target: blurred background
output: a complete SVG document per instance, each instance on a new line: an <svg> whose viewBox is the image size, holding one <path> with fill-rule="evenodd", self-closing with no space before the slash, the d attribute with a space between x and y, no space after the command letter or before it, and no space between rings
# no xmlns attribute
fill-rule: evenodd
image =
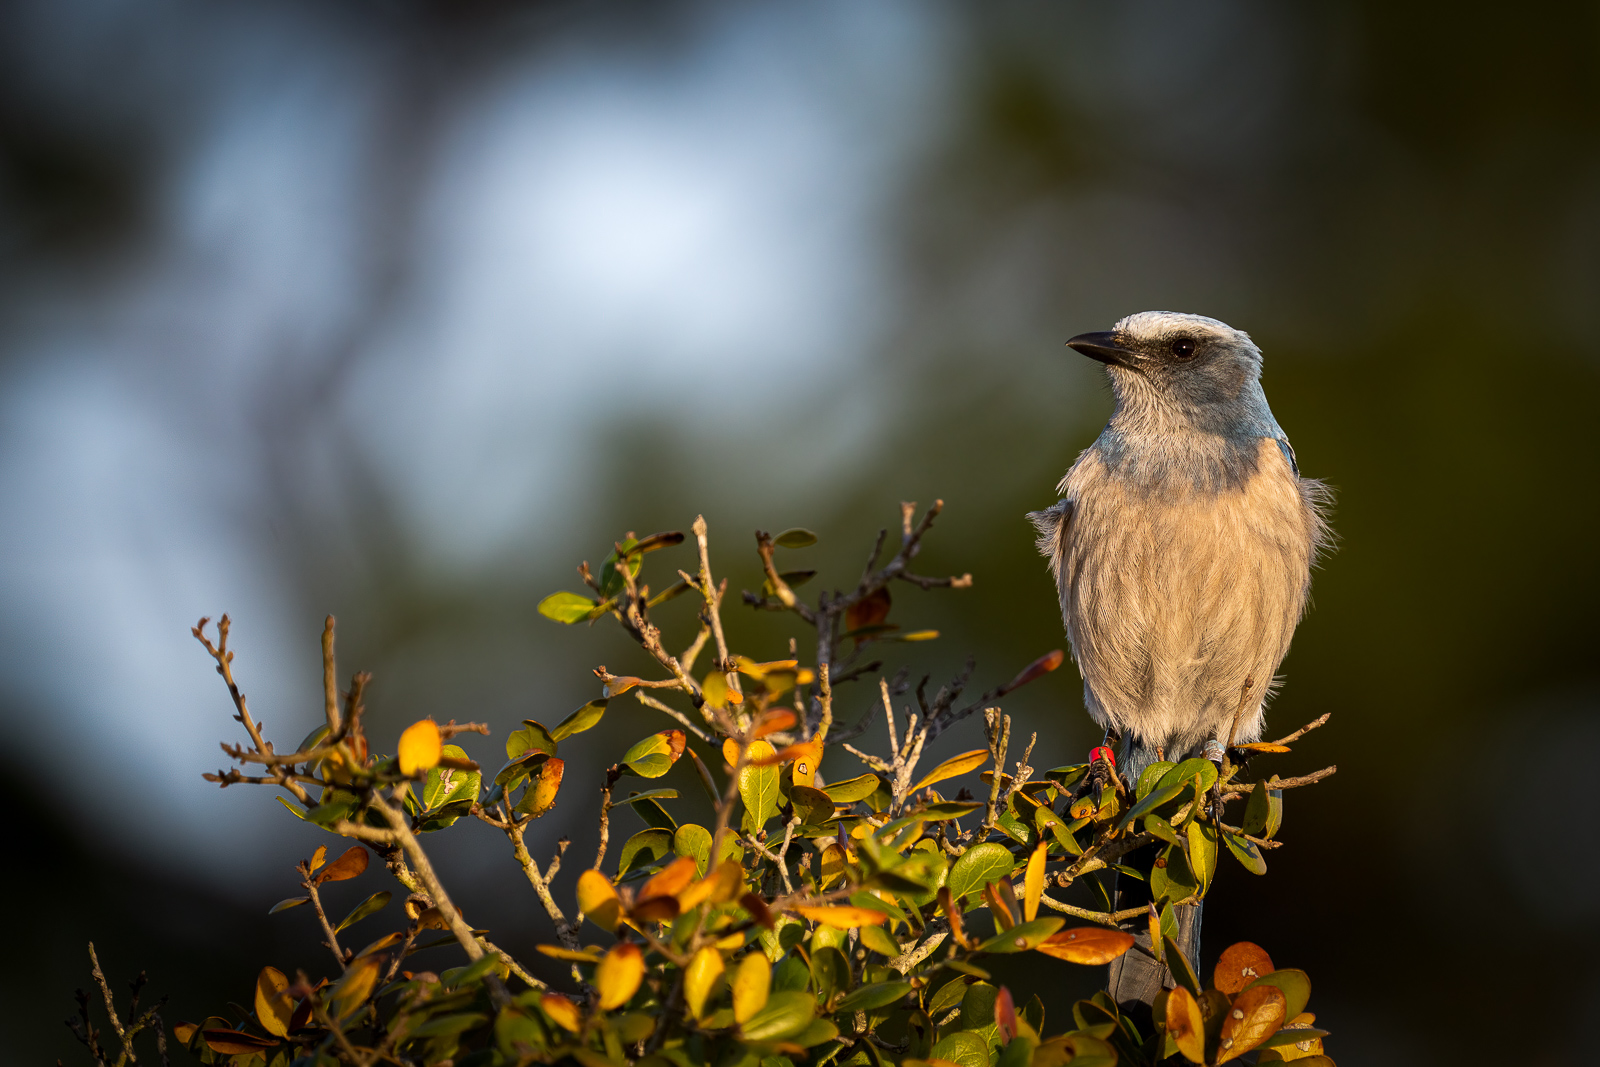
<svg viewBox="0 0 1600 1067"><path fill-rule="evenodd" d="M1365 1064L1590 1063L1600 1012L1600 843L1589 785L1600 732L1594 621L1600 265L1600 20L1593 5L1166 3L232 3L14 0L0 7L0 773L12 945L0 1013L15 1062L85 1059L63 1026L93 937L116 985L146 967L172 1022L247 1000L258 967L321 966L305 913L265 914L296 889L291 865L328 839L255 789L206 786L240 729L190 625L231 612L239 677L269 735L291 746L320 718L318 636L325 613L338 615L341 675L372 669L370 730L380 740L422 715L489 721L497 736L463 743L493 768L505 732L529 715L550 724L598 692L589 669L645 667L614 626L560 628L534 609L621 536L710 522L714 566L735 590L760 583L751 530L807 525L822 542L792 559L845 586L900 500L948 502L919 569L976 575L968 592L896 590L895 620L944 635L890 661L946 677L971 652L983 688L1064 641L1053 590L1022 513L1054 501L1053 485L1110 411L1102 374L1062 341L1142 308L1200 311L1251 331L1266 354L1265 388L1308 473L1335 487L1340 548L1322 567L1269 721L1273 737L1328 711L1333 720L1271 768L1289 774L1337 761L1336 779L1288 797L1285 839L1264 880L1228 866L1206 910L1208 952L1245 937L1311 974L1334 1056ZM465 824L432 839L466 914L524 957L550 930L495 833ZM559 896L592 854L594 794L604 765L663 719L623 698L600 729L573 740L561 803L529 836L539 857L573 837ZM1080 760L1095 741L1070 665L1005 704L1040 739L1036 767ZM1007 981L1043 986L1056 1020L1099 976L1049 961ZM729 606L736 646L763 659L787 652L781 620ZM975 721L942 737L938 757L982 743ZM340 909L376 888L376 874L329 892ZM692 627L687 598L663 611L680 643ZM682 549L649 558L657 571L688 564Z"/></svg>

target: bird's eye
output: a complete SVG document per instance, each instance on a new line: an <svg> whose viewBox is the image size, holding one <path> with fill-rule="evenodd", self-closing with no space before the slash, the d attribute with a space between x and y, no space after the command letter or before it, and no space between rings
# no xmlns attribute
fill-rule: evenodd
<svg viewBox="0 0 1600 1067"><path fill-rule="evenodd" d="M1189 360L1195 355L1195 343L1191 338L1181 337L1171 342L1171 351L1174 357L1179 360Z"/></svg>

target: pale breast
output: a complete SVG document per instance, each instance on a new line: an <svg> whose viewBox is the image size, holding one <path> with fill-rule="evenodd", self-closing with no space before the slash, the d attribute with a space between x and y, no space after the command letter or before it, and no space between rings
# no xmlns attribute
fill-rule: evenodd
<svg viewBox="0 0 1600 1067"><path fill-rule="evenodd" d="M1245 678L1253 679L1254 691L1245 732L1258 730L1259 702L1285 653L1305 603L1317 526L1316 515L1299 480L1274 440L1260 439L1254 474L1237 488L1207 492L1182 479L1153 486L1116 475L1092 449L1083 455L1062 484L1073 509L1055 560L1067 629L1097 717L1156 741L1179 743L1202 737L1235 712Z"/></svg>

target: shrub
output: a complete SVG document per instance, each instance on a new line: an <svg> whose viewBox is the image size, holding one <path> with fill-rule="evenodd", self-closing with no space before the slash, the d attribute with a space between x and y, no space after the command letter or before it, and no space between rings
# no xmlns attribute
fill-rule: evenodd
<svg viewBox="0 0 1600 1067"><path fill-rule="evenodd" d="M291 813L357 843L333 858L325 846L297 867L301 892L272 909L313 915L338 969L319 979L263 967L249 1008L173 1027L178 1040L204 1063L502 1065L573 1061L588 1066L1039 1067L1230 1061L1241 1056L1329 1064L1306 1008L1311 984L1302 971L1278 969L1251 943L1228 948L1206 988L1177 944L1173 908L1203 897L1223 855L1260 875L1281 821L1282 791L1333 773L1247 784L1242 761L1254 751L1288 751L1284 742L1235 748L1220 768L1204 759L1154 765L1135 783L1123 783L1104 760L1037 771L996 700L1061 665L1062 651L1044 654L1007 681L964 703L971 661L930 696L868 655L938 635L890 623L893 583L962 589L972 577L928 578L910 568L941 504L920 518L904 504L898 549L883 562L883 531L856 586L805 602L794 592L814 572L779 567L779 555L817 540L805 529L755 535L766 584L742 600L796 622L817 662L803 667L795 639L788 659L759 661L738 652L723 629L726 582L713 579L704 520L694 522L692 564L652 594L644 564L686 539L678 532L621 540L596 574L580 566L587 592L550 595L539 611L565 624L611 618L652 658L656 678L596 672L604 693L550 728L531 719L504 740L506 763L491 775L452 741L488 727L425 719L404 730L390 755L372 751L363 722L364 673L337 691L332 618L323 632L325 721L283 755L263 737L233 676L228 619L194 628L227 685L249 744L223 747L238 766L208 780L278 786ZM536 951L570 966L570 982L557 991L464 918L429 859L423 839L469 817L496 827L554 926L557 941ZM598 854L570 888L556 889L568 842L543 866L528 852L524 834L559 798L565 739L596 727L625 693L674 724L623 748L600 788ZM1041 999L991 982L989 956L1035 952L1070 965L1103 965L1134 947L1137 927L1175 981L1147 1010L1124 1011L1102 992L1047 1025ZM407 923L358 950L342 941L351 925L384 909L393 890L377 891L336 923L323 906L321 886L362 876L375 854L399 886ZM686 758L711 804L710 826L677 821L674 789L643 788ZM980 713L986 744L927 768L921 759L929 742ZM686 650L673 655L654 614L678 595L693 595L700 605ZM834 720L840 686L875 682L876 693L863 720L847 727ZM1147 879L1156 904L1114 912L1108 881L1117 876ZM407 969L412 955L443 944L460 948L460 964L437 972ZM888 746L876 755L852 744L882 715ZM613 814L628 806L647 828L614 842ZM869 771L831 781L845 752ZM1227 803L1244 799L1238 826L1227 822Z"/></svg>

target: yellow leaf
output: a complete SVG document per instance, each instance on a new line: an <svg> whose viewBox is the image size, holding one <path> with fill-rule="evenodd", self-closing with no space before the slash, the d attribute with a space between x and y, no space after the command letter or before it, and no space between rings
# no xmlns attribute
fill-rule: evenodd
<svg viewBox="0 0 1600 1067"><path fill-rule="evenodd" d="M621 902L610 880L600 870L592 869L581 873L577 883L576 892L579 909L594 923L609 931L615 931L621 917Z"/></svg>
<svg viewBox="0 0 1600 1067"><path fill-rule="evenodd" d="M740 749L738 743L731 738L724 741L722 748L725 763L730 767L737 765Z"/></svg>
<svg viewBox="0 0 1600 1067"><path fill-rule="evenodd" d="M352 1015L365 1003L376 984L384 961L380 958L368 956L357 959L334 986L330 989L329 1002L330 1013L335 1019L342 1020Z"/></svg>
<svg viewBox="0 0 1600 1067"><path fill-rule="evenodd" d="M987 749L970 751L950 758L942 762L911 788L911 792L915 793L930 785L971 771L981 766L988 760L990 753Z"/></svg>
<svg viewBox="0 0 1600 1067"><path fill-rule="evenodd" d="M398 756L401 773L409 777L437 766L442 755L443 739L437 723L430 719L423 719L407 728L399 737Z"/></svg>
<svg viewBox="0 0 1600 1067"><path fill-rule="evenodd" d="M799 913L816 922L840 929L850 929L866 925L877 925L883 923L888 917L886 913L854 906L802 906L795 909Z"/></svg>
<svg viewBox="0 0 1600 1067"><path fill-rule="evenodd" d="M637 946L630 942L620 942L612 947L598 963L594 976L594 983L599 995L599 1005L602 1010L611 1011L627 1003L639 989L645 969L643 957Z"/></svg>
<svg viewBox="0 0 1600 1067"><path fill-rule="evenodd" d="M1173 1038L1181 1054L1193 1063L1204 1063L1204 1045L1205 1035L1203 1019L1199 1005L1187 989L1179 986L1169 991L1166 1004L1165 1021L1167 1033Z"/></svg>
<svg viewBox="0 0 1600 1067"><path fill-rule="evenodd" d="M808 751L796 754L791 777L792 785L814 788L816 774L819 767L823 747L820 741L814 739L804 746Z"/></svg>
<svg viewBox="0 0 1600 1067"><path fill-rule="evenodd" d="M725 967L722 955L714 948L706 947L701 949L694 955L684 973L683 982L684 998L695 1020L702 1019L718 979L723 975Z"/></svg>
<svg viewBox="0 0 1600 1067"><path fill-rule="evenodd" d="M581 950L569 949L563 946L541 944L536 946L537 951L551 958L573 962L596 963L601 959L601 953L597 947L591 947Z"/></svg>
<svg viewBox="0 0 1600 1067"><path fill-rule="evenodd" d="M1032 922L1037 916L1044 887L1045 869L1048 847L1047 842L1041 841L1030 857L1026 869L1024 883L1024 921Z"/></svg>
<svg viewBox="0 0 1600 1067"><path fill-rule="evenodd" d="M565 997L554 994L543 994L539 1000L539 1007L552 1021L570 1032L577 1033L582 1029L582 1019L580 1010L574 1002Z"/></svg>
<svg viewBox="0 0 1600 1067"><path fill-rule="evenodd" d="M327 850L326 846L319 846L309 862L309 870L314 873L322 867L326 859Z"/></svg>
<svg viewBox="0 0 1600 1067"><path fill-rule="evenodd" d="M284 973L268 965L260 973L256 984L255 1003L257 1018L262 1027L277 1037L287 1037L289 1024L295 1009L295 1003L286 993L288 981Z"/></svg>
<svg viewBox="0 0 1600 1067"><path fill-rule="evenodd" d="M799 685L807 685L813 683L815 679L815 672L809 668L800 668L796 674L796 683Z"/></svg>
<svg viewBox="0 0 1600 1067"><path fill-rule="evenodd" d="M704 679L701 686L703 696L706 704L715 708L725 707L728 702L729 691L724 674L719 671L713 670Z"/></svg>
<svg viewBox="0 0 1600 1067"><path fill-rule="evenodd" d="M758 1013L766 1004L769 998L771 975L770 964L763 952L758 950L749 953L739 963L732 984L733 1011L735 1020L742 1024Z"/></svg>
<svg viewBox="0 0 1600 1067"><path fill-rule="evenodd" d="M824 849L820 860L821 887L826 888L834 882L842 878L845 872L846 857L843 850L836 844L830 843Z"/></svg>
<svg viewBox="0 0 1600 1067"><path fill-rule="evenodd" d="M553 807L564 776L564 761L558 758L552 757L544 761L535 780L530 789L532 800L526 798L518 805L518 809L537 818L548 812Z"/></svg>

